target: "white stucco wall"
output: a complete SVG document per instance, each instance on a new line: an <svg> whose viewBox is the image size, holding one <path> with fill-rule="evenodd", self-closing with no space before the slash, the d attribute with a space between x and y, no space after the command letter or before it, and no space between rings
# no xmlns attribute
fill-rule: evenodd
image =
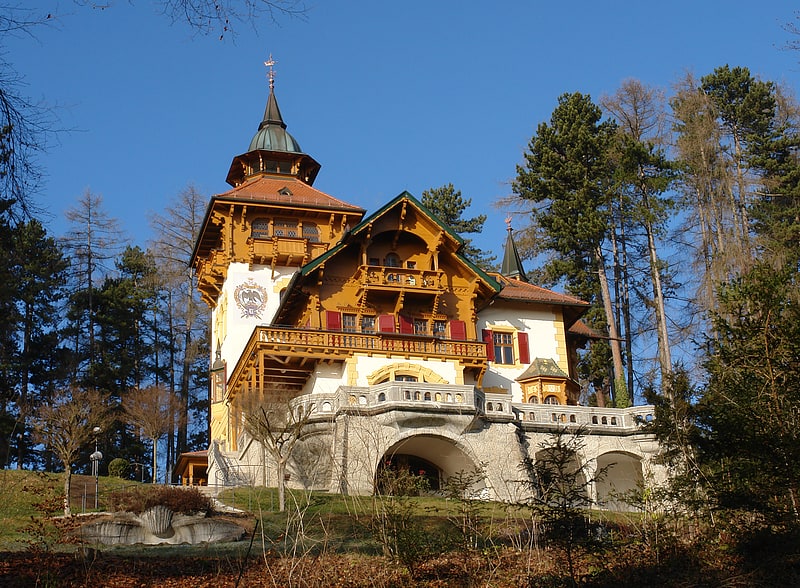
<svg viewBox="0 0 800 588"><path fill-rule="evenodd" d="M497 330L512 330L528 333L529 356L531 361L537 358L551 358L560 366L566 365L567 358L559 354L558 323L559 317L553 311L515 308L510 309L501 304L495 304L482 311L479 316L476 324L479 335L484 329ZM501 365L491 361L483 379L483 388L500 387L511 391L513 402L522 402L522 387L514 380L528 368L530 364ZM519 362L518 349L515 349L515 360Z"/></svg>
<svg viewBox="0 0 800 588"><path fill-rule="evenodd" d="M217 306L212 312L212 340L211 358L214 362L217 342L221 343L222 358L227 362L229 373L238 360L255 327L271 323L280 304L280 292L288 283L297 269L279 266L274 269L264 266L251 266L246 263L232 263L229 267L227 276ZM235 295L238 287L253 284L264 295L263 308L246 310L238 304ZM222 333L218 333L218 317L220 312L224 312L226 324Z"/></svg>

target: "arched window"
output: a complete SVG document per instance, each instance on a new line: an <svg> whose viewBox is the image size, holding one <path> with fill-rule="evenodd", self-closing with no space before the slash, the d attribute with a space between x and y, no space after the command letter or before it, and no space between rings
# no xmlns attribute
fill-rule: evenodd
<svg viewBox="0 0 800 588"><path fill-rule="evenodd" d="M298 236L298 225L296 220L284 219L277 219L274 224L274 236L297 238Z"/></svg>
<svg viewBox="0 0 800 588"><path fill-rule="evenodd" d="M270 237L269 232L269 218L258 218L253 220L251 227L251 237L257 239L265 239Z"/></svg>
<svg viewBox="0 0 800 588"><path fill-rule="evenodd" d="M488 412L493 410L493 404L490 402L488 402L486 406L487 413Z"/></svg>
<svg viewBox="0 0 800 588"><path fill-rule="evenodd" d="M378 402L384 402L386 399L386 397L385 393L381 392L378 396Z"/></svg>
<svg viewBox="0 0 800 588"><path fill-rule="evenodd" d="M559 403L558 399L555 395L550 395L545 398L544 403L547 404L554 405L558 405Z"/></svg>
<svg viewBox="0 0 800 588"><path fill-rule="evenodd" d="M389 267L393 267L397 268L401 267L401 262L399 257L396 253L392 252L387 254L384 260L384 266Z"/></svg>
<svg viewBox="0 0 800 588"><path fill-rule="evenodd" d="M302 228L303 238L307 239L311 242L319 242L319 231L316 223L304 222Z"/></svg>
<svg viewBox="0 0 800 588"><path fill-rule="evenodd" d="M569 418L570 423L576 423L576 416L573 414L571 414Z"/></svg>
<svg viewBox="0 0 800 588"><path fill-rule="evenodd" d="M331 403L326 401L327 402L323 402L322 407L322 411L325 412L329 412L332 410L332 406Z"/></svg>

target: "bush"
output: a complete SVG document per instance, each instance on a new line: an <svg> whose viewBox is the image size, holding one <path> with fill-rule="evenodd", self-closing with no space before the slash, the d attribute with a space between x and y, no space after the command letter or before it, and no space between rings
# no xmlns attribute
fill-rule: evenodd
<svg viewBox="0 0 800 588"><path fill-rule="evenodd" d="M109 497L111 508L115 511L122 511L140 514L148 509L158 505L166 506L176 513L188 513L208 512L212 510L213 506L210 498L202 494L198 489L189 487L185 488L180 487L153 485L155 486L145 486L111 493Z"/></svg>
<svg viewBox="0 0 800 588"><path fill-rule="evenodd" d="M109 475L113 477L123 478L127 478L130 466L129 462L123 458L115 458L109 463L108 468Z"/></svg>

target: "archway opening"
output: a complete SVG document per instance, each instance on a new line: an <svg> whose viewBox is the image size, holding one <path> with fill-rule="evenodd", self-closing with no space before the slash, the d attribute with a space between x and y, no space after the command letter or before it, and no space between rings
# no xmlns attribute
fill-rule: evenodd
<svg viewBox="0 0 800 588"><path fill-rule="evenodd" d="M418 456L399 453L383 460L379 465L376 475L375 487L378 494L401 495L417 495L440 491L442 481L441 471L435 464Z"/></svg>
<svg viewBox="0 0 800 588"><path fill-rule="evenodd" d="M597 461L597 469L608 467L606 475L596 483L597 498L599 505L610 510L619 511L634 510L631 505L623 499L626 494L637 490L643 483L643 476L642 461L640 457L624 452L609 452L598 456Z"/></svg>
<svg viewBox="0 0 800 588"><path fill-rule="evenodd" d="M478 468L474 461L450 439L434 435L416 435L399 441L387 450L377 465L374 483L375 491L381 494L391 490L391 485L395 484L397 490L402 490L405 486L420 488L415 493L437 493L443 490L449 478L459 472L477 472ZM486 481L482 478L469 489L470 495L486 495Z"/></svg>

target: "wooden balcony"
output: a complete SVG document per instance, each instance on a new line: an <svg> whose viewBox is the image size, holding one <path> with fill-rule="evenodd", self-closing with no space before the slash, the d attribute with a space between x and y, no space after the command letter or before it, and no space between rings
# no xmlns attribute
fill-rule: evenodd
<svg viewBox="0 0 800 588"><path fill-rule="evenodd" d="M258 326L253 332L228 382L228 393L235 395L238 388L260 389L267 385L293 393L300 392L314 370L317 362L341 361L357 353L393 358L456 360L466 367L481 370L486 367L486 344L481 341L463 341L442 339L428 336L406 335L395 333L353 333Z"/></svg>
<svg viewBox="0 0 800 588"><path fill-rule="evenodd" d="M365 290L394 290L402 289L408 291L413 291L439 293L445 288L445 276L442 270L425 270L367 265L369 266L360 266L355 278Z"/></svg>
<svg viewBox="0 0 800 588"><path fill-rule="evenodd" d="M307 238L275 237L263 239L249 239L250 251L250 258L252 263L268 265L302 265L326 252L328 248L328 243L311 241Z"/></svg>

